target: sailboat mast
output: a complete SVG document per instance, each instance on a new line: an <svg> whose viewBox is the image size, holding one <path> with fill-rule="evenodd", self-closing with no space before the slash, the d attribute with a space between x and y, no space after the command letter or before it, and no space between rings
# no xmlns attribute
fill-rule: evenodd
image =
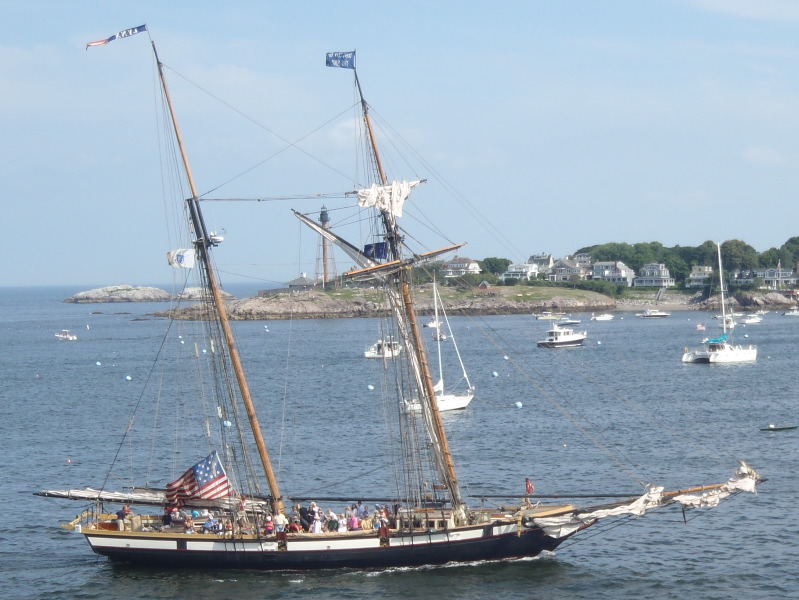
<svg viewBox="0 0 799 600"><path fill-rule="evenodd" d="M435 335L439 368L439 381L442 386L441 392L444 393L443 384L443 370L441 344L441 324L439 320L438 306L439 304L439 298L436 279L434 276L433 285L434 319L435 325Z"/></svg>
<svg viewBox="0 0 799 600"><path fill-rule="evenodd" d="M721 303L722 311L722 325L723 333L726 334L727 328L724 289L723 272L721 254L721 244L717 242L719 272L720 286Z"/></svg>
<svg viewBox="0 0 799 600"><path fill-rule="evenodd" d="M167 85L162 64L159 59L154 42L152 46L158 69L159 77L166 101L191 193L191 197L186 200L194 231L195 240L194 244L199 256L213 299L214 306L218 316L242 398L248 417L257 449L264 469L271 496L272 509L276 512L284 510L283 502L262 433L230 325L226 309L209 255L209 248L213 245L207 232L197 196L196 188Z"/></svg>
<svg viewBox="0 0 799 600"><path fill-rule="evenodd" d="M443 471L442 476L449 491L453 507L459 511L463 509L464 505L460 492L457 475L438 407L432 378L423 340L421 335L407 274L410 272L411 266L404 266L398 273L398 285L412 342L412 346L418 359L421 381L424 391L421 395L432 418L433 437L437 442L436 452ZM383 186L388 185L388 180L381 159L367 104L364 98L357 74L357 69L353 68L355 80L362 108L363 116L377 173ZM380 210L392 259L399 260L401 237L393 214L387 210Z"/></svg>

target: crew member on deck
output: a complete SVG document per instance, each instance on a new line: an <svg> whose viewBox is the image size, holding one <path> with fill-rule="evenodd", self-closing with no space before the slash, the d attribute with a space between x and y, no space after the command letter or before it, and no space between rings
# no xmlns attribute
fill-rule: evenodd
<svg viewBox="0 0 799 600"><path fill-rule="evenodd" d="M133 514L130 505L126 504L116 513L117 517L117 524L118 530L123 531L125 530L125 520Z"/></svg>

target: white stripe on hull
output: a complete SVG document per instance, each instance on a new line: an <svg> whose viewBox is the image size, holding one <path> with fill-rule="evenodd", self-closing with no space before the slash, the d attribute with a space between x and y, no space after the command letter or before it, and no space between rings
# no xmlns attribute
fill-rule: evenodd
<svg viewBox="0 0 799 600"><path fill-rule="evenodd" d="M207 552L223 552L227 551L244 552L292 552L337 551L375 549L381 548L381 542L376 530L371 536L340 536L333 534L322 534L318 536L288 537L285 550L279 550L278 541L241 538L220 538L216 536L205 535L173 537L164 537L160 534L149 535L140 533L130 534L94 534L84 531L84 535L94 550L102 552L102 549L163 550ZM482 526L454 530L419 533L412 535L393 532L388 544L393 547L412 546L431 546L453 542L475 540L485 537L486 528ZM490 536L503 536L517 531L517 524L490 525Z"/></svg>

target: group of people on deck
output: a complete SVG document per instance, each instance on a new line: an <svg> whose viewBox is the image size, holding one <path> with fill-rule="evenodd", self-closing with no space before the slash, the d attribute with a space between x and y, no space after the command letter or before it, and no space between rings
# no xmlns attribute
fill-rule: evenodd
<svg viewBox="0 0 799 600"><path fill-rule="evenodd" d="M397 508L392 512L387 505L381 506L377 504L371 512L368 506L360 501L344 508L344 512L338 514L331 509L326 511L312 501L307 507L300 504L296 505L287 528L288 533L299 533L303 532L317 534L325 532L341 532L365 530L375 530L383 526L389 527L393 525Z"/></svg>
<svg viewBox="0 0 799 600"><path fill-rule="evenodd" d="M393 511L386 505L376 505L371 511L369 506L360 501L345 507L342 513L338 514L332 510L325 511L313 501L307 506L296 504L289 518L281 511L274 515L267 515L264 519L261 532L268 535L286 533L305 533L320 534L326 532L338 532L378 530L382 527L395 527L399 504L395 505ZM187 511L174 506L167 506L161 520L160 530L191 534L200 533L226 535L256 533L242 508L238 517L228 518L214 516L208 509ZM116 513L119 530L125 530L125 521L133 515L129 504Z"/></svg>
<svg viewBox="0 0 799 600"><path fill-rule="evenodd" d="M190 534L198 533L196 525L200 524L200 529L202 533L214 533L219 534L232 533L234 528L231 519L226 519L218 518L213 515L206 509L199 511L195 510L191 511L183 511L176 507L167 506L162 517L161 531L175 530Z"/></svg>

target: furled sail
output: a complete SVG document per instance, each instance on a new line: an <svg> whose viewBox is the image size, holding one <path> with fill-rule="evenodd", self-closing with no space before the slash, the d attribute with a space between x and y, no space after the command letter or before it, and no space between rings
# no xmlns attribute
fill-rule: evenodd
<svg viewBox="0 0 799 600"><path fill-rule="evenodd" d="M671 502L676 502L686 507L712 507L717 505L720 501L734 493L742 491L756 493L756 485L760 479L759 473L741 461L741 465L726 483L687 491L683 493L663 493L663 487L652 486L640 497L630 502L625 502L608 507L603 507L588 511L578 511L555 517L534 518L535 523L543 529L549 536L559 539L568 536L600 519L612 516L630 515L639 516L652 509L660 507ZM698 491L702 494L691 493Z"/></svg>
<svg viewBox="0 0 799 600"><path fill-rule="evenodd" d="M370 188L358 190L359 206L364 207L370 207L375 206L380 210L389 212L396 218L401 218L403 213L403 206L405 201L409 197L411 190L420 184L422 180L410 181L395 181L388 185L380 186L374 183Z"/></svg>

